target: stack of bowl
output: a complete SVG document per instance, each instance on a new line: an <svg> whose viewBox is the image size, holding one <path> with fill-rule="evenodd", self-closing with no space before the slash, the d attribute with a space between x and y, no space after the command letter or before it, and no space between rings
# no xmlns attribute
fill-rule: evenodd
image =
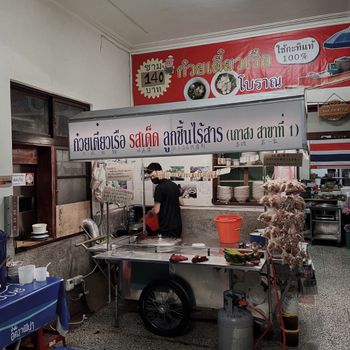
<svg viewBox="0 0 350 350"><path fill-rule="evenodd" d="M242 152L241 155L240 162L244 164L245 163L249 165L253 164L257 161L259 160L259 156L257 152Z"/></svg>
<svg viewBox="0 0 350 350"><path fill-rule="evenodd" d="M264 190L262 186L263 185L263 181L253 181L252 184L252 197L257 201L258 201L262 198L264 194Z"/></svg>
<svg viewBox="0 0 350 350"><path fill-rule="evenodd" d="M239 202L245 202L249 197L249 186L236 186L234 190L234 195L235 199Z"/></svg>
<svg viewBox="0 0 350 350"><path fill-rule="evenodd" d="M217 198L219 201L228 202L232 199L233 195L233 187L229 186L222 186L218 185L217 188Z"/></svg>
<svg viewBox="0 0 350 350"><path fill-rule="evenodd" d="M259 151L259 156L262 163L264 164L264 159L265 155L267 156L273 153L274 152L268 151L261 151L260 153Z"/></svg>
<svg viewBox="0 0 350 350"><path fill-rule="evenodd" d="M45 239L49 237L47 229L47 224L45 223L38 223L32 225L32 230L31 239L36 240L40 240Z"/></svg>

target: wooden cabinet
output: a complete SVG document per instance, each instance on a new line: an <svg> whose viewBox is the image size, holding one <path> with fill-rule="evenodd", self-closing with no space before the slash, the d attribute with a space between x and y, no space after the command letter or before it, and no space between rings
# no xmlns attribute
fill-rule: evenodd
<svg viewBox="0 0 350 350"><path fill-rule="evenodd" d="M47 229L50 239L54 239L65 236L77 233L81 231L80 226L81 221L91 215L90 191L89 187L90 173L89 165L85 163L76 163L68 161L68 151L59 149L55 146L39 146L19 145L13 145L13 169L14 173L32 173L34 177L34 184L30 186L15 186L13 190L14 195L26 199L26 202L22 199L21 203L32 202L31 208L19 208L20 214L20 218L18 219L19 233L18 241L31 240L31 229L32 224L40 222L47 223ZM32 246L42 243L38 240L29 245ZM59 190L63 187L66 190L63 196ZM79 180L80 187L75 183ZM60 181L64 182L60 188ZM22 243L21 247L25 247Z"/></svg>

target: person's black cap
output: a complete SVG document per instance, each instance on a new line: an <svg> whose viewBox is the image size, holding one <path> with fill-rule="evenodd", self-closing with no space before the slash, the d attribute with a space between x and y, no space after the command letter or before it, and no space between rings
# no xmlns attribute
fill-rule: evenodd
<svg viewBox="0 0 350 350"><path fill-rule="evenodd" d="M161 165L159 163L153 162L154 163L150 163L147 167L146 170L147 174L151 174L154 171L161 171L162 169Z"/></svg>

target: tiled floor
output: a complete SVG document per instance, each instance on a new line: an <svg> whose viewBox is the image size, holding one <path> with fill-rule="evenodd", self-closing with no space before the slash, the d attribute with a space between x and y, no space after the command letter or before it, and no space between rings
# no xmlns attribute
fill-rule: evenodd
<svg viewBox="0 0 350 350"><path fill-rule="evenodd" d="M318 293L313 304L299 304L299 316L300 336L299 349L308 350L350 350L350 249L314 245L310 247L315 268L318 285ZM217 349L217 326L215 322L194 321L193 328L189 333L183 336L174 338L167 338L155 336L144 329L140 318L136 312L124 312L120 320L120 327L115 329L113 319L113 309L111 305L96 313L80 327L70 332L67 337L68 346L79 350L126 350L130 349L155 350L173 350L180 348L184 350ZM265 341L261 349L282 349L282 344Z"/></svg>

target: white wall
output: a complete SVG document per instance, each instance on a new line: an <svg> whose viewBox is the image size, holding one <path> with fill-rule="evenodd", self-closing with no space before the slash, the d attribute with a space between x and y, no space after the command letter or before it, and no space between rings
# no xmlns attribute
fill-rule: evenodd
<svg viewBox="0 0 350 350"><path fill-rule="evenodd" d="M91 104L93 109L103 109L130 106L129 65L129 54L119 49L111 43L101 38L99 33L49 0L1 0L0 6L0 175L12 175L12 151L10 97L10 80L17 81L43 90ZM0 189L0 230L4 227L3 214L3 197L12 193L12 188Z"/></svg>

